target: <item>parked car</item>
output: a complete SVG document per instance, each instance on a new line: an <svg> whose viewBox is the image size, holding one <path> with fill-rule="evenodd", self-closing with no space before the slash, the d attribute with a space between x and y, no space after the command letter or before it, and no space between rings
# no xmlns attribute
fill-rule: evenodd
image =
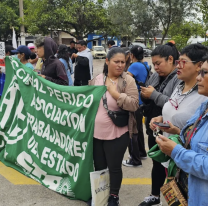
<svg viewBox="0 0 208 206"><path fill-rule="evenodd" d="M93 58L106 58L107 54L105 51L104 47L102 46L93 46L92 49L92 54Z"/></svg>
<svg viewBox="0 0 208 206"><path fill-rule="evenodd" d="M147 57L151 56L152 50L148 49L143 43L137 42L132 42L129 46L129 48L132 48L134 46L139 46L143 48L144 52L144 56Z"/></svg>

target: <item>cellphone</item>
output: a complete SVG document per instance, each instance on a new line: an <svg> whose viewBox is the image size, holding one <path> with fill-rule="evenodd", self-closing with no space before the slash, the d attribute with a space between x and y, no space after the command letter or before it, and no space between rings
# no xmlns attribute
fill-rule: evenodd
<svg viewBox="0 0 208 206"><path fill-rule="evenodd" d="M169 128L170 128L170 125L168 124L166 124L158 122L153 122L154 124L160 127Z"/></svg>
<svg viewBox="0 0 208 206"><path fill-rule="evenodd" d="M146 86L143 82L138 82L138 85L143 87L147 87Z"/></svg>

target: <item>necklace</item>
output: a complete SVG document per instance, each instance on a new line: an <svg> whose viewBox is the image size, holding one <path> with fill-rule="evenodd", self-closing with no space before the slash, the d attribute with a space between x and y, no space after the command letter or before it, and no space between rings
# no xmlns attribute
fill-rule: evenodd
<svg viewBox="0 0 208 206"><path fill-rule="evenodd" d="M109 80L113 83L111 84L116 84L116 81L113 81L108 75Z"/></svg>
<svg viewBox="0 0 208 206"><path fill-rule="evenodd" d="M179 103L178 99L175 98L175 100L173 99L177 93L179 96L179 91L180 89L177 90L172 97L172 98L169 99L170 104L171 104L177 111L179 106L187 96L191 93L193 92L191 91L195 91L194 90L197 85L197 83L192 87L193 88L189 90L184 96ZM183 91L183 89L185 85L184 85L182 89Z"/></svg>

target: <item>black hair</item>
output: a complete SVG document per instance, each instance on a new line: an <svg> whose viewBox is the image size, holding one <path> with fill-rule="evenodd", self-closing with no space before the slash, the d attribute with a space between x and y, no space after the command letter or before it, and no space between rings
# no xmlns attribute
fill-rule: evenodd
<svg viewBox="0 0 208 206"><path fill-rule="evenodd" d="M134 46L130 49L130 51L138 61L141 61L144 57L144 51L142 47L136 45Z"/></svg>
<svg viewBox="0 0 208 206"><path fill-rule="evenodd" d="M83 40L80 40L76 43L79 44L82 46L87 46L87 42Z"/></svg>
<svg viewBox="0 0 208 206"><path fill-rule="evenodd" d="M125 53L123 49L118 47L116 47L111 49L110 49L108 53L106 58L110 61L111 58L115 56L115 55L121 53L119 54L124 54L125 56ZM108 73L108 66L105 62L103 72L106 76Z"/></svg>
<svg viewBox="0 0 208 206"><path fill-rule="evenodd" d="M130 49L127 47L121 47L122 49L125 53L125 55L126 55L130 53Z"/></svg>
<svg viewBox="0 0 208 206"><path fill-rule="evenodd" d="M111 46L115 45L115 41L113 40L109 40L107 43L107 45L113 45Z"/></svg>
<svg viewBox="0 0 208 206"><path fill-rule="evenodd" d="M32 51L30 55L28 55L24 53L20 53L20 54L24 54L25 56L25 60L27 60L32 59L32 60L36 58L38 56L34 53Z"/></svg>
<svg viewBox="0 0 208 206"><path fill-rule="evenodd" d="M126 66L124 70L126 72L128 69L131 63L131 60L130 55L129 56L126 62ZM125 53L126 58L128 54L130 54L130 49L127 47L122 47L122 48Z"/></svg>
<svg viewBox="0 0 208 206"><path fill-rule="evenodd" d="M126 45L123 44L119 47L123 48L127 46Z"/></svg>
<svg viewBox="0 0 208 206"><path fill-rule="evenodd" d="M207 62L208 64L208 54L205 54L207 55L203 57L202 60L203 62Z"/></svg>
<svg viewBox="0 0 208 206"><path fill-rule="evenodd" d="M5 48L5 53L7 54L9 51L10 55L12 55L14 54L10 51L12 50L16 50L10 45L6 45Z"/></svg>
<svg viewBox="0 0 208 206"><path fill-rule="evenodd" d="M192 63L196 64L198 62L203 61L203 57L207 55L208 55L208 48L203 45L202 45L198 43L196 44L192 44L187 46L183 48L180 55L185 55L191 59L191 61L195 61Z"/></svg>
<svg viewBox="0 0 208 206"><path fill-rule="evenodd" d="M37 55L33 52L31 52L30 59L36 59L37 57Z"/></svg>
<svg viewBox="0 0 208 206"><path fill-rule="evenodd" d="M174 44L170 42L169 42L164 45L160 45L155 48L152 52L151 55L152 57L158 55L161 57L166 59L166 61L168 60L169 56L172 56L173 58L173 64L174 64L176 59L177 61L179 57L179 53L175 45L176 44Z"/></svg>
<svg viewBox="0 0 208 206"><path fill-rule="evenodd" d="M70 45L72 43L76 44L76 43L73 39L71 42L70 40Z"/></svg>
<svg viewBox="0 0 208 206"><path fill-rule="evenodd" d="M68 51L68 47L65 45L60 45L58 49L57 57L58 59L63 58L67 63L68 67L70 71L71 74L71 68L69 62L69 58L70 56Z"/></svg>

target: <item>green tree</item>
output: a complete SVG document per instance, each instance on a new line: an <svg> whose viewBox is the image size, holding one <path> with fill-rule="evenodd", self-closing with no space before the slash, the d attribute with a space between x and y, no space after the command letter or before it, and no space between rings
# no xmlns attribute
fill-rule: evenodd
<svg viewBox="0 0 208 206"><path fill-rule="evenodd" d="M0 29L0 40L3 41L7 40L9 36L12 36L12 27L14 27L16 32L16 35L18 38L20 30L20 25L22 22L22 21L19 16L19 0L1 0L0 3L0 20L1 24ZM31 2L33 0L24 0L24 10L26 10L28 6Z"/></svg>
<svg viewBox="0 0 208 206"><path fill-rule="evenodd" d="M164 39L168 33L170 27L172 23L178 24L184 20L186 18L194 15L192 10L196 10L196 2L197 4L198 0L147 0L148 2L148 4L152 12L155 14L158 19L159 17L161 28L162 26L163 31L162 44Z"/></svg>
<svg viewBox="0 0 208 206"><path fill-rule="evenodd" d="M183 48L188 44L188 40L193 36L199 36L203 37L205 33L205 30L202 24L191 22L183 22L179 24L173 23L170 27L168 33L168 34L171 38L172 39L176 42L176 46L179 51Z"/></svg>
<svg viewBox="0 0 208 206"><path fill-rule="evenodd" d="M104 7L104 1L82 0L33 0L29 7L27 11L25 20L27 25L29 33L35 34L39 33L44 35L49 33L49 31L58 30L63 31L73 36L78 39L86 38L88 34L96 31L106 26L108 22L106 10Z"/></svg>
<svg viewBox="0 0 208 206"><path fill-rule="evenodd" d="M109 0L109 5L108 9L109 13L109 18L113 26L112 28L117 32L114 32L118 34L122 37L125 37L130 41L141 35L148 39L150 37L154 37L158 30L158 19L148 8L148 6L147 1L141 0L131 0L127 1L123 0L117 0L111 1Z"/></svg>
<svg viewBox="0 0 208 206"><path fill-rule="evenodd" d="M203 15L203 21L206 23L204 24L208 24L208 1L206 0L201 0L199 4L199 6Z"/></svg>
<svg viewBox="0 0 208 206"><path fill-rule="evenodd" d="M12 27L14 27L17 31L18 33L20 23L19 16L19 1L17 0L2 0L4 1L0 1L0 20L1 24L0 29L0 40L3 41L7 40L7 39L10 34L11 37L12 33Z"/></svg>

